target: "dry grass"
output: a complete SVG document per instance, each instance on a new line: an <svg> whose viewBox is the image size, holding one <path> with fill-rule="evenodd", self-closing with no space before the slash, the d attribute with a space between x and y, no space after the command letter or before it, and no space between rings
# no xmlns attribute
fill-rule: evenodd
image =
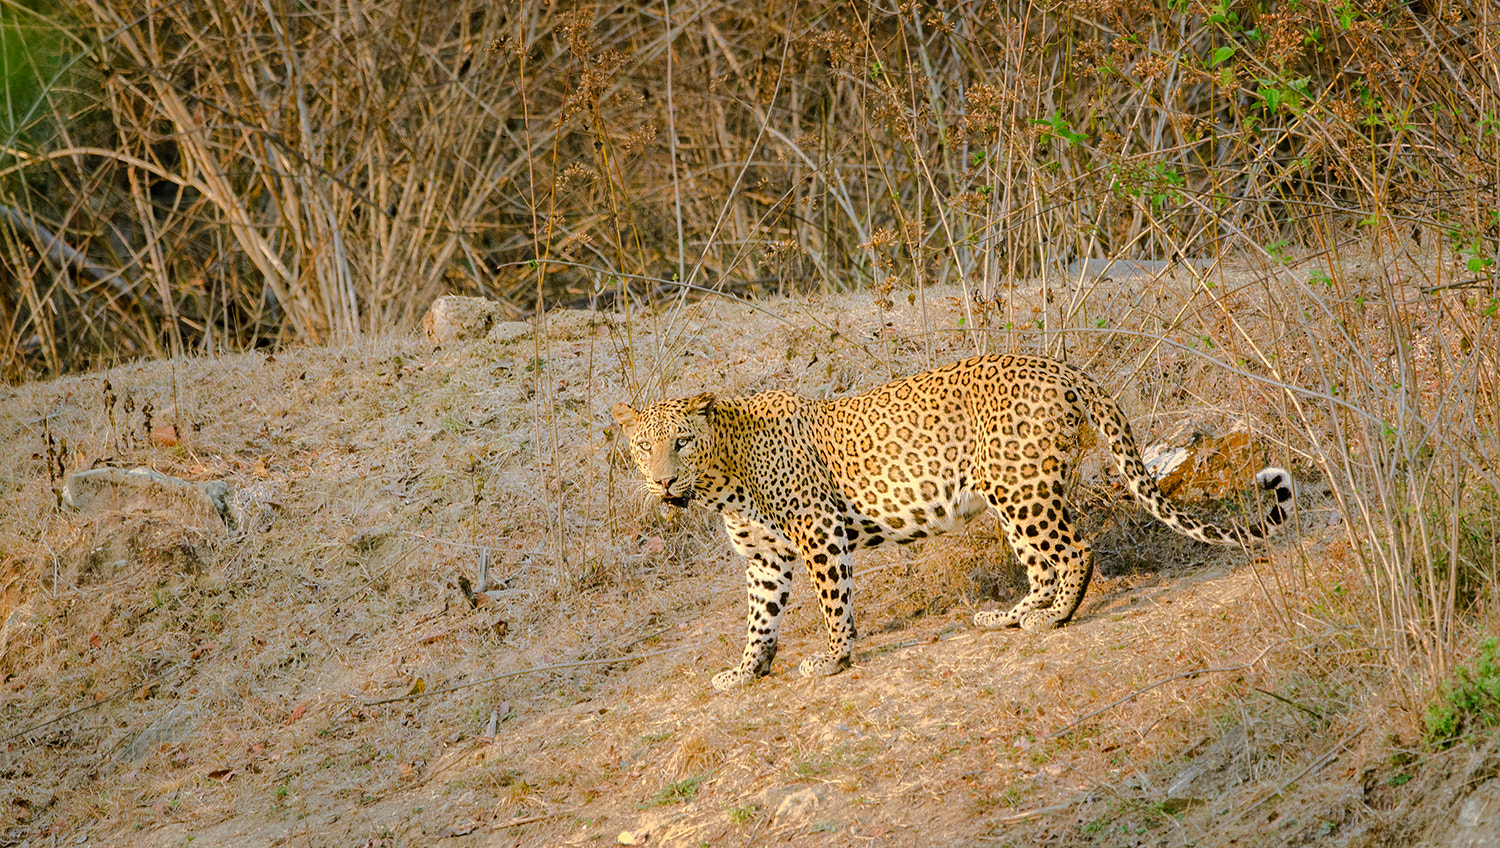
<svg viewBox="0 0 1500 848"><path fill-rule="evenodd" d="M1013 279L1055 274L1057 261L1107 257L1142 259L1343 250L1354 232L1394 255L1409 236L1463 251L1477 264L1481 307L1494 297L1496 150L1494 36L1487 4L1375 7L1317 2L1253 10L1220 3L1093 3L1066 8L1004 3L937 12L908 8L893 14L828 2L744 6L711 0L680 7L453 3L438 11L407 0L297 6L178 3L170 15L118 0L84 0L50 17L15 8L5 22L18 47L1 166L0 264L18 285L1 291L6 379L110 364L136 356L333 340L408 326L436 295L455 290L499 298L520 316L547 304L634 298L656 306L696 287L747 294L868 288L887 300L937 284L956 285L1015 320L1005 291Z"/></svg>
<svg viewBox="0 0 1500 848"><path fill-rule="evenodd" d="M411 339L131 366L8 390L0 545L6 555L6 752L0 777L15 798L13 826L35 836L89 833L117 844L295 838L315 831L327 837L416 839L514 820L526 845L648 829L665 845L782 834L839 845L853 834L935 832L1083 838L1092 819L1168 825L1151 807L1190 746L1247 720L1267 739L1254 781L1226 802L1247 805L1362 726L1407 732L1413 721L1402 698L1377 693L1398 676L1369 616L1378 586L1349 542L1310 527L1302 543L1236 574L1169 534L1144 533L1091 468L1081 482L1103 568L1077 624L1039 639L972 632L967 622L976 606L1015 591L1021 580L986 524L913 550L877 551L860 560L858 668L829 682L799 683L789 669L822 638L814 604L794 603L776 676L733 698L710 697L706 678L739 655L743 582L714 519L698 511L664 516L640 498L632 472L614 449L603 409L628 396L631 370L648 395L782 387L811 393L856 389L963 353L977 344L961 289L930 290L927 307L882 308L871 295L838 295L746 305L713 300L619 323L553 314L551 338L433 350ZM1072 355L1117 387L1146 441L1188 413L1215 426L1245 418L1268 452L1317 482L1297 420L1277 412L1286 390L1267 378L1224 380L1222 366L1186 352L1196 332L1174 335L1066 334ZM246 530L219 542L136 517L85 523L56 508L57 474L105 461L232 483ZM1223 273L1211 291L1183 276L1099 288L1089 307L1108 319L1174 293L1239 292L1234 315L1288 352L1296 337L1275 335L1261 273ZM501 598L472 611L455 585L487 551ZM775 819L781 797L810 786L825 796L810 820ZM175 718L185 730L125 757L143 729ZM1015 290L1015 309L1056 318L1040 286ZM1048 335L1016 331L989 335L991 346L1036 350ZM1189 817L1173 840L1203 835L1212 822ZM1386 750L1366 729L1363 758ZM498 741L479 739L496 713ZM421 687L424 696L373 706ZM1187 669L1235 669L1181 678Z"/></svg>

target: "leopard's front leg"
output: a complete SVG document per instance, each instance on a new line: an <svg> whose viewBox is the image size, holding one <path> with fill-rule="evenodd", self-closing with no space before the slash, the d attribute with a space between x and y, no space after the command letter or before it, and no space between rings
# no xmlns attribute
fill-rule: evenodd
<svg viewBox="0 0 1500 848"><path fill-rule="evenodd" d="M780 621L789 598L798 552L789 542L763 526L741 518L725 515L725 525L733 545L746 561L746 581L748 600L746 644L740 665L715 675L711 681L714 688L721 691L736 687L769 673L777 651Z"/></svg>
<svg viewBox="0 0 1500 848"><path fill-rule="evenodd" d="M802 545L802 556L806 563L813 588L817 592L824 618L829 648L806 659L798 667L803 677L829 676L848 668L851 663L851 642L855 635L852 601L853 581L853 560L852 551L841 523L828 527L829 521L815 526L807 533Z"/></svg>

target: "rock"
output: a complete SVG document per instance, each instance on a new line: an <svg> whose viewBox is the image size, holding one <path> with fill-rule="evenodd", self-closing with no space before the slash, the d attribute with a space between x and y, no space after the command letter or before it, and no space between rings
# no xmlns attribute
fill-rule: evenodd
<svg viewBox="0 0 1500 848"><path fill-rule="evenodd" d="M776 806L772 824L777 826L811 819L818 807L824 800L825 790L821 787L808 787L790 793L784 796Z"/></svg>
<svg viewBox="0 0 1500 848"><path fill-rule="evenodd" d="M429 309L423 319L424 330L429 340L436 344L440 344L477 339L486 337L498 320L500 305L485 298L460 296L439 297Z"/></svg>
<svg viewBox="0 0 1500 848"><path fill-rule="evenodd" d="M451 295L438 298L423 317L423 326L429 340L436 344L486 339L498 345L532 336L536 329L531 322L501 320L501 304L483 298ZM543 317L547 338L565 340L581 339L593 335L600 327L621 323L624 317L614 313L588 310L555 309Z"/></svg>
<svg viewBox="0 0 1500 848"><path fill-rule="evenodd" d="M497 321L491 328L486 337L489 341L499 344L503 344L530 336L533 332L532 324L521 321Z"/></svg>
<svg viewBox="0 0 1500 848"><path fill-rule="evenodd" d="M1500 778L1492 778L1470 794L1461 807L1452 829L1451 848L1500 848Z"/></svg>
<svg viewBox="0 0 1500 848"><path fill-rule="evenodd" d="M1262 465L1259 461L1260 455L1249 432L1236 429L1219 437L1200 424L1186 423L1161 442L1147 447L1142 453L1142 459L1164 493L1173 498L1200 498L1220 499L1232 496L1249 486Z"/></svg>
<svg viewBox="0 0 1500 848"><path fill-rule="evenodd" d="M137 761L158 750L164 745L174 744L184 740L193 732L195 721L187 707L180 704L161 716L116 753L113 758L118 762L125 763Z"/></svg>
<svg viewBox="0 0 1500 848"><path fill-rule="evenodd" d="M614 313L579 309L556 309L546 313L544 326L548 338L563 340L587 338L597 332L599 327L623 323L623 316Z"/></svg>
<svg viewBox="0 0 1500 848"><path fill-rule="evenodd" d="M1163 806L1168 812L1175 812L1206 803L1228 789L1251 780L1252 754L1245 728L1241 725L1232 729L1223 737L1211 745L1179 773L1168 788Z"/></svg>
<svg viewBox="0 0 1500 848"><path fill-rule="evenodd" d="M63 490L63 500L81 513L95 516L113 513L154 513L173 520L180 525L218 534L237 526L229 498L229 487L222 481L196 483L163 474L147 467L138 467L134 469L100 468L74 473L68 477Z"/></svg>

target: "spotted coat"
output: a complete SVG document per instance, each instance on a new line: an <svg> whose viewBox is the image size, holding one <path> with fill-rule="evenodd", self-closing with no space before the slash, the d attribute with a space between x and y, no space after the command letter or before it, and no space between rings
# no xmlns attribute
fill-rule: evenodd
<svg viewBox="0 0 1500 848"><path fill-rule="evenodd" d="M652 495L679 507L698 499L721 513L734 548L745 558L749 603L746 646L740 664L712 679L718 690L739 685L770 671L797 561L805 563L823 611L828 648L800 663L803 676L830 675L848 666L855 632L852 607L853 551L889 542L906 543L945 532L987 508L994 509L1028 577L1029 593L1008 611L978 612L974 623L987 630L1016 626L1035 632L1060 625L1076 612L1093 573L1092 548L1077 535L1064 496L1070 450L1085 423L1103 436L1130 491L1153 515L1182 534L1207 543L1238 544L1262 538L1285 518L1293 496L1290 474L1279 468L1262 469L1255 481L1277 499L1259 523L1224 527L1185 516L1166 498L1146 471L1121 408L1091 378L1074 366L1039 356L979 356L877 387L863 394L824 401L773 391L731 399L705 394L662 402L638 411L624 403L612 409Z"/></svg>

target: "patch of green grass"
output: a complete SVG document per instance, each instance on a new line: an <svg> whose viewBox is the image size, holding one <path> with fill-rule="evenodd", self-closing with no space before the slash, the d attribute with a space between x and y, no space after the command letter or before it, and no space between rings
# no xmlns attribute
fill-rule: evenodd
<svg viewBox="0 0 1500 848"><path fill-rule="evenodd" d="M1013 784L1006 787L1005 791L996 800L996 806L1011 808L1018 808L1026 801L1029 795L1029 791L1019 786Z"/></svg>
<svg viewBox="0 0 1500 848"><path fill-rule="evenodd" d="M823 761L795 760L792 767L792 774L799 779L808 779L820 776L830 771L835 767L835 763L827 760Z"/></svg>
<svg viewBox="0 0 1500 848"><path fill-rule="evenodd" d="M1479 653L1473 662L1456 669L1452 678L1424 713L1425 739L1428 744L1441 748L1447 747L1466 734L1482 728L1500 725L1500 642L1493 638L1482 643Z"/></svg>
<svg viewBox="0 0 1500 848"><path fill-rule="evenodd" d="M704 779L703 774L672 783L658 790L643 807L647 808L672 804L687 803L695 797L701 786Z"/></svg>
<svg viewBox="0 0 1500 848"><path fill-rule="evenodd" d="M1171 822L1180 820L1181 813L1168 810L1161 801L1122 798L1110 803L1107 812L1079 825L1079 831L1091 841L1108 841L1101 834L1122 834L1132 836L1139 836Z"/></svg>

